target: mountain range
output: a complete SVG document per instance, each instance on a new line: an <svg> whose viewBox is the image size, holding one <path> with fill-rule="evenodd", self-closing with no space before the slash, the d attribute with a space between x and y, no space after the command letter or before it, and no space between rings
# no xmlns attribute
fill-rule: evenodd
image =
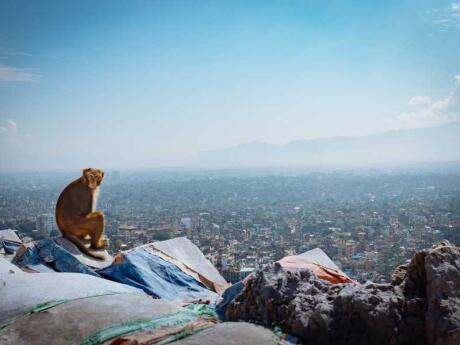
<svg viewBox="0 0 460 345"><path fill-rule="evenodd" d="M460 160L460 121L440 126L406 130L395 130L364 136L348 136L312 139L295 140L284 145L276 145L260 142L251 142L224 149L202 152L194 157L193 162L197 165L209 167L263 167L286 166L357 166L391 164L407 164L423 162L447 162Z"/></svg>

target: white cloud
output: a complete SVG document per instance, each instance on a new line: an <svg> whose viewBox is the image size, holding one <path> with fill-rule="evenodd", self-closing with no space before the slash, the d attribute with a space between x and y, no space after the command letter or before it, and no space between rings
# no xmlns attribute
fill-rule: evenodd
<svg viewBox="0 0 460 345"><path fill-rule="evenodd" d="M34 73L32 69L26 68L20 68L4 65L0 65L0 82L32 82L40 80L41 75Z"/></svg>
<svg viewBox="0 0 460 345"><path fill-rule="evenodd" d="M453 2L451 5L451 10L453 14L460 14L460 2Z"/></svg>
<svg viewBox="0 0 460 345"><path fill-rule="evenodd" d="M416 107L427 106L431 104L431 98L428 96L415 96L408 101L407 105L411 107Z"/></svg>
<svg viewBox="0 0 460 345"><path fill-rule="evenodd" d="M454 77L454 86L446 97L432 102L428 96L420 96L414 97L409 100L408 104L412 109L407 112L400 114L396 119L395 123L398 128L416 128L434 126L456 121L460 121L460 74Z"/></svg>
<svg viewBox="0 0 460 345"><path fill-rule="evenodd" d="M455 85L460 86L460 74L459 74L454 77L455 81Z"/></svg>
<svg viewBox="0 0 460 345"><path fill-rule="evenodd" d="M444 32L449 28L460 28L460 2L452 2L449 7L445 7L434 10L434 9L429 10L424 13L431 17L431 22L435 25L440 27L440 31Z"/></svg>
<svg viewBox="0 0 460 345"><path fill-rule="evenodd" d="M442 19L438 19L433 22L434 24L439 25L447 25L451 23L453 21L449 18L440 18Z"/></svg>
<svg viewBox="0 0 460 345"><path fill-rule="evenodd" d="M16 122L10 119L3 121L3 122L0 126L0 133L3 134L14 134L18 132L18 126Z"/></svg>
<svg viewBox="0 0 460 345"><path fill-rule="evenodd" d="M5 57L17 56L22 57L29 57L33 56L32 54L14 50L4 46L0 46L0 56Z"/></svg>

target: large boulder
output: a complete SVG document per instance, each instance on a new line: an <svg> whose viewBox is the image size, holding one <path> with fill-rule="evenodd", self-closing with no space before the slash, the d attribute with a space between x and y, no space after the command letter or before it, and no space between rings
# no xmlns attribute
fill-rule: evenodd
<svg viewBox="0 0 460 345"><path fill-rule="evenodd" d="M279 326L285 331L298 336L304 343L321 345L334 344L382 344L408 344L449 345L460 344L460 252L458 248L445 241L428 250L419 251L406 267L399 267L394 274L393 282L388 284L377 284L369 282L361 285L347 284L332 284L319 279L309 270L287 271L277 263L259 271L246 284L245 288L227 309L226 318L230 320L252 320L268 327Z"/></svg>
<svg viewBox="0 0 460 345"><path fill-rule="evenodd" d="M447 242L443 242L427 252L425 259L426 287L427 308L426 317L426 325L427 343L437 345L460 344L460 252L459 248L451 245Z"/></svg>

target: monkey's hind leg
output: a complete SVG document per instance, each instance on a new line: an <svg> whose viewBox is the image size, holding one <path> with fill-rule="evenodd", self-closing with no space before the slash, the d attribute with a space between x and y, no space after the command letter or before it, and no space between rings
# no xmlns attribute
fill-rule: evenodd
<svg viewBox="0 0 460 345"><path fill-rule="evenodd" d="M103 238L104 228L104 213L97 211L96 212L92 212L85 216L80 222L80 227L86 230L87 234L91 237L91 248L96 249L102 249L108 247L108 241Z"/></svg>

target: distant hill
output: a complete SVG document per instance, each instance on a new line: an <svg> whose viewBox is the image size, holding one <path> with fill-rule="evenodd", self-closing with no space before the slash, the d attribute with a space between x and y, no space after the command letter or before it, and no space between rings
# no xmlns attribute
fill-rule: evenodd
<svg viewBox="0 0 460 345"><path fill-rule="evenodd" d="M460 161L460 121L442 126L407 130L397 130L365 136L355 137L338 137L304 140L297 140L280 146L258 142L251 142L226 149L202 152L194 158L194 164L207 167L261 167L284 166L354 166L388 164L408 164L422 162L437 162Z"/></svg>

